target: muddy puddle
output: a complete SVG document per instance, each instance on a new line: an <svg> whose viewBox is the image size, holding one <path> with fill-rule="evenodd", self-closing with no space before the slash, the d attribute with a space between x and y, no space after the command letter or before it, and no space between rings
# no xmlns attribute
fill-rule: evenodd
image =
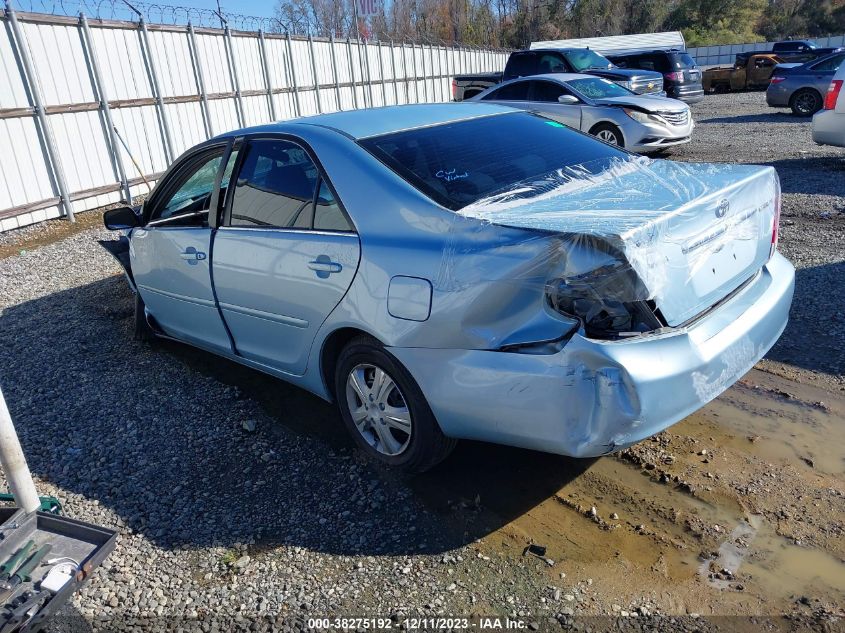
<svg viewBox="0 0 845 633"><path fill-rule="evenodd" d="M801 597L841 605L845 590L845 567L841 553L813 540L813 531L841 530L844 503L825 504L820 495L832 485L842 494L845 399L762 372L754 371L724 395L656 440L648 440L630 450L638 459L624 453L587 462L465 442L445 465L410 482L419 496L463 531L465 541L480 537L483 549L517 559L532 542L545 548L550 583L562 583L561 577L594 580L622 604L645 594L659 596L676 612L758 614L781 613ZM805 490L808 497L807 506L789 507L791 513L815 512L823 517L820 526L806 526L810 542L787 536L792 529L758 506L778 506L791 497L801 497ZM782 470L797 489L783 488L778 476ZM793 471L808 478L809 486L794 480ZM737 493L759 483L760 493Z"/></svg>

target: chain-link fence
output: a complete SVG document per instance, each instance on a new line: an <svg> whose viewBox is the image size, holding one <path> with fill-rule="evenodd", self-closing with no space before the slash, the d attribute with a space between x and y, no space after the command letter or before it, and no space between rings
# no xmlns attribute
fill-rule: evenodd
<svg viewBox="0 0 845 633"><path fill-rule="evenodd" d="M454 74L500 70L506 62L507 51L464 48L439 44L305 37L286 31L283 25L226 16L213 15L218 24L202 10L108 0L28 1L7 5L0 18L0 148L0 231L105 205L143 193L178 155L199 142L230 129L318 113L387 105L452 100L450 81Z"/></svg>

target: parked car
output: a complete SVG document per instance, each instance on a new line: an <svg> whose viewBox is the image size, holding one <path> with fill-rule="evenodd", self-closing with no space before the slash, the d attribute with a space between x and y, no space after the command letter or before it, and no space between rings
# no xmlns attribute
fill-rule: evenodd
<svg viewBox="0 0 845 633"><path fill-rule="evenodd" d="M636 443L690 414L736 381L772 346L786 325L793 289L794 269L776 250L780 194L773 167L679 163L640 158L545 117L487 103L414 105L333 113L228 132L189 150L166 171L138 213L129 207L105 212L106 227L129 233L105 244L124 266L136 291L136 332L140 338L159 336L179 340L289 381L337 404L346 426L362 450L392 466L421 471L439 462L462 437L582 457L605 454Z"/></svg>
<svg viewBox="0 0 845 633"><path fill-rule="evenodd" d="M493 102L538 113L595 136L606 142L637 152L652 152L689 142L694 125L689 106L677 100L664 97L638 95L606 79L582 74L560 73L534 76L530 78L507 81L472 98L473 101Z"/></svg>
<svg viewBox="0 0 845 633"><path fill-rule="evenodd" d="M771 107L789 107L796 116L811 116L822 108L831 80L845 58L845 50L808 63L797 65L786 64L778 66L775 70L766 93L767 104Z"/></svg>
<svg viewBox="0 0 845 633"><path fill-rule="evenodd" d="M663 77L661 73L644 70L618 68L605 57L592 50L584 48L570 49L533 49L511 53L503 73L487 73L471 75L458 75L452 81L453 99L457 101L468 99L493 86L507 80L541 74L560 73L584 73L606 78L638 94L651 94L666 95L663 91Z"/></svg>
<svg viewBox="0 0 845 633"><path fill-rule="evenodd" d="M721 93L732 91L764 89L769 85L769 81L776 66L784 61L774 54L766 53L757 53L753 54L741 53L736 56L735 64L731 67L714 67L704 70L702 79L703 91Z"/></svg>
<svg viewBox="0 0 845 633"><path fill-rule="evenodd" d="M835 52L845 50L841 47L818 47L816 43L811 40L787 40L774 43L771 51L789 63L803 63L815 60Z"/></svg>
<svg viewBox="0 0 845 633"><path fill-rule="evenodd" d="M687 103L697 103L703 99L704 93L702 85L702 73L695 61L686 51L672 49L663 50L639 51L608 55L609 59L619 68L634 68L659 72L663 75L664 83L664 89L668 97L678 99Z"/></svg>
<svg viewBox="0 0 845 633"><path fill-rule="evenodd" d="M815 142L821 144L845 147L845 89L843 85L845 81L845 64L841 64L834 76L828 88L825 98L823 109L815 114L812 121L812 137Z"/></svg>

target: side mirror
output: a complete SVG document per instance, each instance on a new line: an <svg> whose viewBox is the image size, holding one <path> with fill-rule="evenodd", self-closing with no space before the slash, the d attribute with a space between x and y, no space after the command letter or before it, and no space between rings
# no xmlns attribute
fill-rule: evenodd
<svg viewBox="0 0 845 633"><path fill-rule="evenodd" d="M112 230L122 230L134 228L140 226L140 219L131 207L126 206L109 210L104 213L103 218L104 223L107 229Z"/></svg>
<svg viewBox="0 0 845 633"><path fill-rule="evenodd" d="M558 103L566 105L574 105L580 102L578 98L573 95L565 94L558 97Z"/></svg>

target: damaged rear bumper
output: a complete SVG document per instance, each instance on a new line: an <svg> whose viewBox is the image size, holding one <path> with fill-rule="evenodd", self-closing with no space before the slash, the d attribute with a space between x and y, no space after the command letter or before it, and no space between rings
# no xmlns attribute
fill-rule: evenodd
<svg viewBox="0 0 845 633"><path fill-rule="evenodd" d="M389 348L416 378L445 434L453 437L482 440L579 457L591 457L622 449L669 427L716 397L742 376L771 348L785 328L794 288L794 268L784 257L777 253L745 288L690 326L663 334L611 342L591 340L575 335L558 354L540 355L492 351L409 348Z"/></svg>

